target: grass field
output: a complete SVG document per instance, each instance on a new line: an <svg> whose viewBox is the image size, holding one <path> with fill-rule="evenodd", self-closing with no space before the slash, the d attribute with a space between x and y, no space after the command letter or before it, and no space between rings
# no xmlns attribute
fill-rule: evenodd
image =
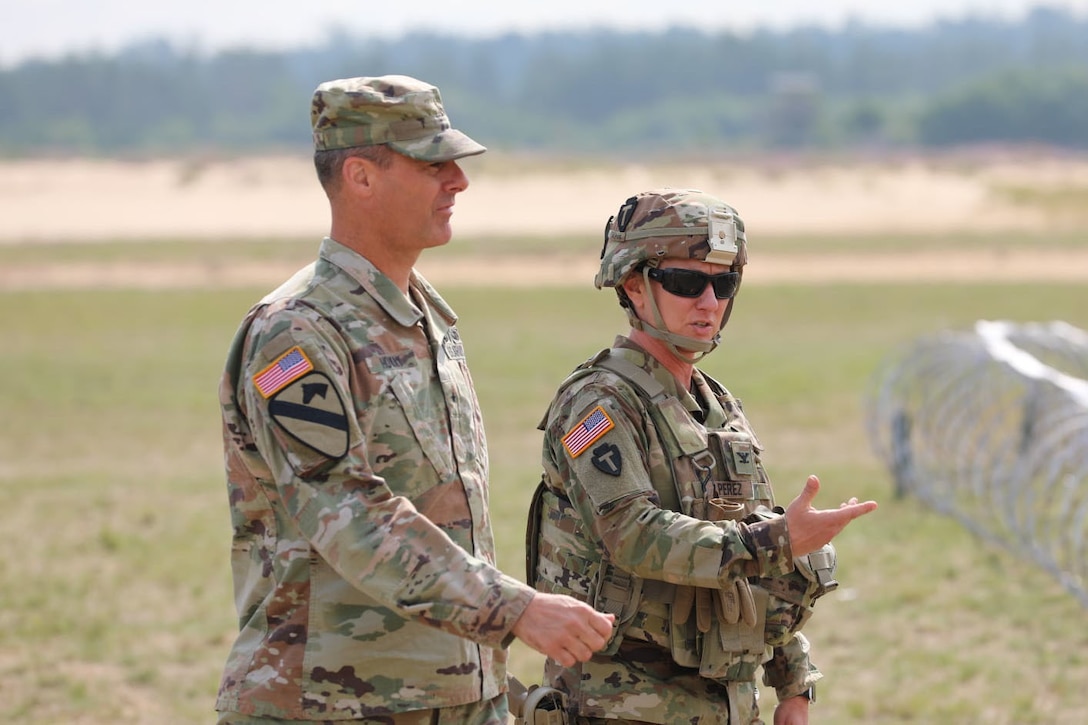
<svg viewBox="0 0 1088 725"><path fill-rule="evenodd" d="M0 294L5 373L0 388L0 481L8 503L0 513L7 554L0 561L0 721L16 723L212 723L214 692L235 625L228 562L229 526L221 464L216 385L227 344L241 315L266 289L216 290L59 289ZM1088 613L1046 574L983 542L910 500L893 500L888 475L870 453L862 421L866 387L880 362L919 335L984 319L1063 320L1088 329L1088 289L1083 284L1025 283L1015 285L910 283L878 285L781 284L745 287L721 348L703 366L739 395L768 452L766 459L780 498L788 501L809 472L820 474L825 488L816 502L831 507L850 495L880 500L880 510L853 525L838 540L840 589L822 601L806 630L826 677L812 721L824 723L1056 723L1088 720ZM520 577L526 502L538 477L539 433L534 429L556 385L574 365L611 341L625 321L610 293L595 292L587 283L576 287L443 286L443 293L463 317L460 325L485 413L492 466L492 504L502 568ZM0 251L0 264L31 254L35 263L95 257L96 245ZM149 253L180 261L207 256L211 246L181 242ZM513 668L524 681L537 680L540 660L515 643ZM115 245L101 245L97 255L117 255Z"/></svg>

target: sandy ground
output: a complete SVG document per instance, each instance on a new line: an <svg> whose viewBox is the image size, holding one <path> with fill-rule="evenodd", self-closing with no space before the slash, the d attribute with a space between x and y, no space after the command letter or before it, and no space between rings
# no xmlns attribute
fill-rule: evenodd
<svg viewBox="0 0 1088 725"><path fill-rule="evenodd" d="M605 170L566 170L498 168L470 158L463 163L471 179L470 190L458 198L454 221L458 234L596 232L628 195L657 186L703 188L737 206L753 234L822 232L905 231L1024 228L1050 222L1040 211L1017 207L1000 198L1001 189L1025 186L1088 186L1088 161L1064 162L1053 159L1027 163L1012 161L958 167L914 162L839 165L829 164L776 168L768 164L661 167L628 166ZM327 207L308 158L283 157L216 161L166 160L139 162L73 160L37 160L0 162L0 242L45 240L234 236L303 236L319 234L327 227Z"/></svg>
<svg viewBox="0 0 1088 725"><path fill-rule="evenodd" d="M1004 233L1029 229L1088 227L1088 212L1073 205L1044 207L1037 198L1088 191L1088 160L1052 157L961 161L886 160L880 163L763 163L569 169L484 157L464 161L471 188L458 199L453 221L456 235L519 234L583 234L597 236L609 214L631 193L663 185L703 188L724 198L739 209L751 234L949 233L968 230ZM227 160L168 159L134 162L102 160L29 160L0 162L0 244L117 239L145 242L168 238L319 237L328 229L327 205L307 157L280 157ZM0 290L29 286L77 286L95 278L102 284L192 285L265 282L279 279L289 270L259 265L225 272L200 268L136 269L122 265L69 265L49 270L0 269ZM1045 254L955 254L942 261L942 275L949 277L1088 279L1088 250ZM798 256L766 260L745 279L757 282L815 276L834 269L836 279L899 279L911 276L911 259ZM592 278L591 260L533 260L534 280L544 283ZM427 266L425 256L421 267L434 281L464 279L468 271L455 263ZM1037 199L1025 201L1025 189Z"/></svg>

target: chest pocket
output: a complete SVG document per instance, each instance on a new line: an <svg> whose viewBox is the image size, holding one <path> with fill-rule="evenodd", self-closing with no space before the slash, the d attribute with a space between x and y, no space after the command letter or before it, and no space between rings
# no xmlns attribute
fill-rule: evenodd
<svg viewBox="0 0 1088 725"><path fill-rule="evenodd" d="M693 421L690 415L676 397L663 397L650 410L659 417L657 421L662 443L669 455L675 492L657 489L664 506L702 519L701 501L704 497L703 482L712 474L713 462L707 451L706 429Z"/></svg>
<svg viewBox="0 0 1088 725"><path fill-rule="evenodd" d="M420 375L418 370L408 368L391 372L388 378L391 390L401 407L413 434L425 456L435 469L441 482L455 478L456 472L452 456L451 438L445 401L437 381L433 379L424 381L424 385L411 379Z"/></svg>
<svg viewBox="0 0 1088 725"><path fill-rule="evenodd" d="M770 487L759 459L759 448L752 436L745 432L726 430L708 431L708 448L715 461L714 472L706 487L707 498L727 500L743 504L749 513L758 504L773 505Z"/></svg>

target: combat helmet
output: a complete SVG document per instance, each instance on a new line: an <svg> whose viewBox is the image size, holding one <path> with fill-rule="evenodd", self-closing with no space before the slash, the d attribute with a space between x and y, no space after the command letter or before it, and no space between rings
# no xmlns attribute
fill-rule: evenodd
<svg viewBox="0 0 1088 725"><path fill-rule="evenodd" d="M655 319L654 324L638 318L622 286L630 274L641 271L649 288L649 269L658 267L666 258L696 259L727 266L738 275L738 289L747 260L746 236L743 222L735 209L719 199L699 190L664 188L640 193L627 199L606 224L600 266L594 281L596 288L613 287L633 326L663 340L676 357L693 363L714 349L720 342L720 335L709 342L694 339L667 331L651 295L650 302ZM697 358L689 358L678 351L677 345L700 352ZM730 301L721 323L722 328L731 314L736 296Z"/></svg>

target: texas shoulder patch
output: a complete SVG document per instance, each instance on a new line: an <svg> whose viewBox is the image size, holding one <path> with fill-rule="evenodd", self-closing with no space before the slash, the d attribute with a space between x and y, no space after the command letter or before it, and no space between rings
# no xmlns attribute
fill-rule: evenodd
<svg viewBox="0 0 1088 725"><path fill-rule="evenodd" d="M605 434L614 427L614 422L599 404L563 437L562 442L571 458L576 458L580 455Z"/></svg>
<svg viewBox="0 0 1088 725"><path fill-rule="evenodd" d="M291 436L308 447L332 459L342 458L347 453L349 440L347 416L343 402L336 389L324 374L315 372L298 379L288 385L270 399L268 410L271 417Z"/></svg>
<svg viewBox="0 0 1088 725"><path fill-rule="evenodd" d="M606 474L611 476L618 477L622 471L622 455L620 449L615 445L611 443L601 443L592 450L592 455L591 462L597 469Z"/></svg>
<svg viewBox="0 0 1088 725"><path fill-rule="evenodd" d="M300 347L296 346L288 350L264 369L254 375L252 380L257 389L265 399L280 390L290 383L313 369L313 365L303 352Z"/></svg>

